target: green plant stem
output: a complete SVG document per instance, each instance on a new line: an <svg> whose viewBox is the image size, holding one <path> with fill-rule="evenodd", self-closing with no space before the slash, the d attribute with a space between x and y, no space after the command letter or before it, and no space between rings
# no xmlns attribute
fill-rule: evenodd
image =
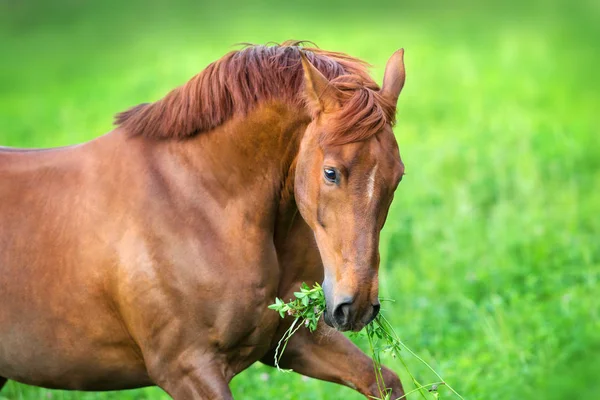
<svg viewBox="0 0 600 400"><path fill-rule="evenodd" d="M285 370L280 367L279 363L284 352L291 337L302 325L302 324L295 325L301 320L297 317L292 323L290 327L284 334L282 338L278 343L275 353L274 359L274 363L277 369L284 372L290 372L290 370Z"/></svg>
<svg viewBox="0 0 600 400"><path fill-rule="evenodd" d="M381 371L380 361L376 359L376 355L372 337L372 328L369 326L367 326L367 335L372 355L373 365L375 375L379 393L383 400L384 396L385 383L382 376Z"/></svg>
<svg viewBox="0 0 600 400"><path fill-rule="evenodd" d="M420 357L413 351L402 341L401 341L393 328L389 322L381 313L378 317L385 322L386 326L392 333L395 340L401 345L413 356L422 363L439 379L443 382L446 387L450 390L458 397L462 400L466 400L447 383L444 380L427 362Z"/></svg>
<svg viewBox="0 0 600 400"><path fill-rule="evenodd" d="M435 382L423 385L420 386L406 393L402 396L395 399L393 400L400 400L405 398L409 395L417 391L419 391L435 385L443 385L448 386L444 384L446 383L441 381L439 382Z"/></svg>

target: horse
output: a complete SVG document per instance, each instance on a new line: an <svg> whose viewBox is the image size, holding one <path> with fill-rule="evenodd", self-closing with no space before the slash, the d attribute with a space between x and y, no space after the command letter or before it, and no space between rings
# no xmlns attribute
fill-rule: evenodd
<svg viewBox="0 0 600 400"><path fill-rule="evenodd" d="M327 308L315 334L303 329L292 337L279 364L306 376L346 385L368 397L380 394L371 359L340 332L359 330L375 318L380 308L378 297L379 239L394 193L405 171L393 131L397 100L406 79L402 48L389 58L381 88L369 76L367 63L343 53L327 51L295 41L279 44L251 45L228 53L158 101L142 104L116 115L115 129L86 143L54 149L31 150L2 148L0 154L0 387L9 380L47 388L89 391L122 390L157 385L174 399L232 399L229 380L257 361L272 365L276 345L292 321L267 308L277 298L289 299L302 283L322 282ZM382 376L394 399L404 394L399 377L384 366Z"/></svg>

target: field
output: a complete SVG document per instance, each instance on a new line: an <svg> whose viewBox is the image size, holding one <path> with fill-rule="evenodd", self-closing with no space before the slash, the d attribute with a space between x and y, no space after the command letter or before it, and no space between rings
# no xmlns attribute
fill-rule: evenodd
<svg viewBox="0 0 600 400"><path fill-rule="evenodd" d="M138 103L157 99L242 42L264 43L289 39L310 39L323 48L347 52L373 63L372 75L380 81L387 58L399 47L406 48L407 82L399 103L396 131L407 174L399 188L382 237L381 296L395 299L383 309L402 339L444 376L466 399L504 400L521 399L600 399L600 151L598 126L600 107L600 3L593 0L576 1L486 2L465 1L402 2L395 0L352 4L344 1L265 2L222 1L219 6L154 0L85 2L62 0L52 2L0 1L0 145L28 147L58 146L85 141L111 130L112 115ZM255 365L231 382L235 398L264 399L360 399L352 390ZM0 399L168 399L160 389L107 393L75 393L36 389L10 382L0 394ZM434 379L421 364L407 356L410 369L422 382ZM386 363L399 372L410 389L408 378L399 361L387 358ZM450 399L452 394L441 388L441 399Z"/></svg>

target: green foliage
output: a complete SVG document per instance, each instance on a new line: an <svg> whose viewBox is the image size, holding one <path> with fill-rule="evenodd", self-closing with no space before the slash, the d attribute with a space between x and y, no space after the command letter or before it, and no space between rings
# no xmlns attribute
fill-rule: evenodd
<svg viewBox="0 0 600 400"><path fill-rule="evenodd" d="M275 298L275 303L270 305L269 308L278 312L282 319L287 314L292 316L296 319L301 321L312 333L316 329L319 319L325 310L325 296L323 293L323 288L316 282L312 289L307 284L303 282L299 292L294 292L295 299L286 304L279 298Z"/></svg>
<svg viewBox="0 0 600 400"><path fill-rule="evenodd" d="M271 305L267 308L277 311L283 319L287 314L294 318L293 322L279 342L274 355L274 365L281 371L279 364L282 355L292 335L300 329L303 325L311 332L315 331L319 320L325 309L325 300L324 293L320 285L317 282L312 289L305 283L301 284L300 292L294 292L295 299L287 303L278 298L275 299L275 303Z"/></svg>
<svg viewBox="0 0 600 400"><path fill-rule="evenodd" d="M277 297L274 303L267 308L277 311L283 319L287 314L302 322L312 333L317 327L317 323L325 309L325 300L323 291L321 286L316 282L312 289L305 283L301 284L300 292L294 292L295 299L287 303Z"/></svg>

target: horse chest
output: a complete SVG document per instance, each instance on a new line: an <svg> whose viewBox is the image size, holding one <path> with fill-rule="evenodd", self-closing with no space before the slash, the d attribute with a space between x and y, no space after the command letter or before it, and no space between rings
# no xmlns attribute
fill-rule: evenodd
<svg viewBox="0 0 600 400"><path fill-rule="evenodd" d="M206 346L215 347L226 356L234 371L244 368L262 356L270 348L270 344L280 321L278 314L268 308L277 295L280 273L276 254L273 247L264 242L258 243L247 241L241 245L226 244L223 249L216 247L204 248L204 242L186 249L180 248L181 244L174 243L169 249L177 254L167 254L169 260L177 259L181 261L168 270L162 266L156 269L157 276L151 278L153 289L157 294L152 296L152 305L143 305L144 309L164 308L165 314L161 313L161 318L173 318L194 336L200 335L204 337ZM141 299L139 293L153 293L146 287L139 287L132 299L137 302ZM141 279L135 279L131 284L140 285ZM156 282L163 282L159 287L154 286ZM172 322L164 320L165 326ZM234 250L225 251L226 247Z"/></svg>
<svg viewBox="0 0 600 400"><path fill-rule="evenodd" d="M265 355L270 349L281 319L278 314L268 308L278 294L281 276L280 258L273 243L272 233L251 225L238 226L241 219L237 217L231 222L225 216L218 224L206 224L216 230L183 229L184 224L180 223L161 230L159 238L132 236L124 248L123 266L135 265L135 272L121 279L121 293L126 294L124 303L132 305L131 319L137 320L139 335L133 336L145 338L143 342L152 343L149 352L160 352L168 348L169 356L189 347L191 342L204 353L216 351L216 356L221 357L232 374L236 374ZM236 228L223 229L231 225Z"/></svg>
<svg viewBox="0 0 600 400"><path fill-rule="evenodd" d="M231 315L230 321L220 335L219 343L222 351L226 355L230 369L235 375L256 361L263 357L266 352L271 348L273 338L280 323L280 319L278 314L266 307L273 301L264 299L266 300L260 300L248 301L252 306L243 306L236 312Z"/></svg>
<svg viewBox="0 0 600 400"><path fill-rule="evenodd" d="M267 308L275 299L279 285L279 268L276 262L263 265L255 270L251 277L237 274L229 279L228 288L221 297L220 311L215 326L218 332L217 337L218 346L226 356L232 373L236 374L264 356L270 349L275 335L281 321L279 314Z"/></svg>

